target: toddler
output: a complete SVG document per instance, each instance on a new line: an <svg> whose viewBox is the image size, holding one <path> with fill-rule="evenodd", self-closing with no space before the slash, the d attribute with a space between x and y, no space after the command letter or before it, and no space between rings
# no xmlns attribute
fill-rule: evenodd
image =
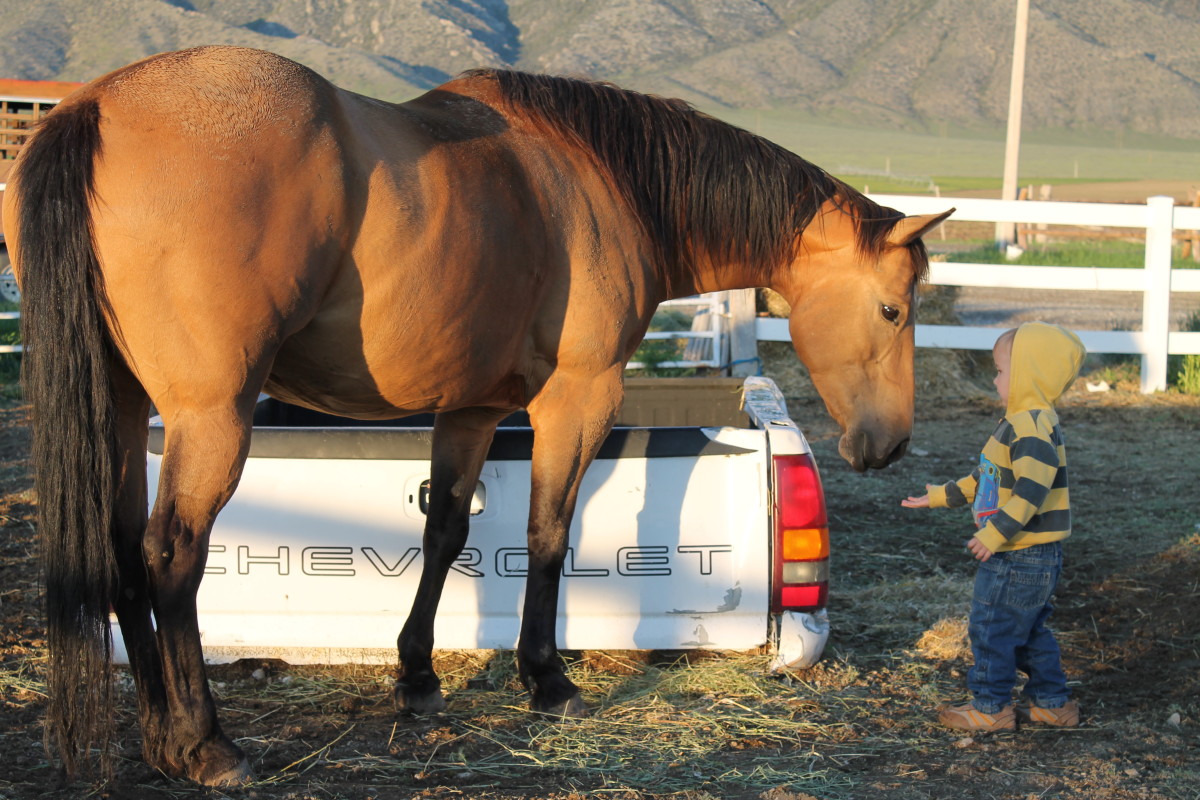
<svg viewBox="0 0 1200 800"><path fill-rule="evenodd" d="M1064 441L1054 404L1076 378L1086 352L1075 333L1054 325L1031 321L1000 335L992 351L997 371L994 384L1006 411L980 455L979 464L967 477L941 485L926 485L926 494L901 501L906 508L960 507L971 503L977 530L966 547L979 562L969 621L969 634L975 662L967 675L972 702L939 709L939 720L948 727L969 731L1015 730L1018 715L1023 721L1058 726L1079 725L1079 710L1068 689L1057 642L1045 624L1053 608L1050 601L1062 569L1062 541L1070 535L1071 517ZM1018 669L1028 674L1021 705L1014 709L1011 701Z"/></svg>

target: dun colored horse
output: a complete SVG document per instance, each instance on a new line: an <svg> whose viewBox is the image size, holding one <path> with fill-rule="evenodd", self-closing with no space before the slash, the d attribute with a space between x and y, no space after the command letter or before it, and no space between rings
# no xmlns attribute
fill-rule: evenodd
<svg viewBox="0 0 1200 800"><path fill-rule="evenodd" d="M398 707L422 714L444 706L431 658L434 616L449 568L467 540L469 502L498 420L523 406L535 431L528 537L529 569L518 652L519 672L537 713L575 715L584 711L577 688L564 676L556 650L555 620L566 539L580 482L622 403L623 371L660 300L712 290L770 285L792 303L791 338L843 432L840 451L855 469L884 466L903 455L912 427L914 291L928 264L920 237L949 214L909 217L877 205L823 171L769 142L671 101L590 82L491 70L472 71L405 104L388 104L341 90L302 66L265 52L215 46L151 57L96 80L62 102L39 126L10 181L4 208L24 300L25 380L31 402L51 658L47 741L71 771L90 749L110 750L109 612L117 613L136 684L145 759L159 770L206 784L238 782L250 774L243 752L222 732L207 685L195 604L212 524L238 482L249 443L252 409L260 392L317 410L366 420L436 411L430 500L421 583L399 639ZM166 444L158 497L147 515L146 424L151 402L165 420Z"/></svg>

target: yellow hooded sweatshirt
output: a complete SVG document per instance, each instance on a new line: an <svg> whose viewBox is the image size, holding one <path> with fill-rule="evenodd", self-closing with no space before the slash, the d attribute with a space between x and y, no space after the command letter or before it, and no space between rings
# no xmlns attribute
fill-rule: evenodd
<svg viewBox="0 0 1200 800"><path fill-rule="evenodd" d="M1009 377L1009 398L1006 412L981 453L979 465L969 476L929 490L930 507L957 507L972 504L979 540L992 552L1017 550L1034 545L1066 539L1070 534L1071 524L1066 455L1063 437L1054 404L1077 377L1087 351L1076 334L1058 326L1034 321L1020 325L1013 341Z"/></svg>

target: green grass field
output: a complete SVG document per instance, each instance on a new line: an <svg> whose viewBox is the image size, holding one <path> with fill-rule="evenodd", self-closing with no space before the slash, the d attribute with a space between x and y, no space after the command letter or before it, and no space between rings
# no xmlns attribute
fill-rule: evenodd
<svg viewBox="0 0 1200 800"><path fill-rule="evenodd" d="M973 189L998 189L1001 184L1005 144L1003 130L975 131L948 128L931 133L844 126L816 120L801 111L783 109L761 110L703 108L710 114L770 139L859 187L866 181L873 191L919 193L934 182L945 192ZM1182 180L1193 178L1200 183L1200 142L1119 132L1037 131L1024 134L1020 151L1020 181L1027 184L1159 179Z"/></svg>
<svg viewBox="0 0 1200 800"><path fill-rule="evenodd" d="M973 249L957 251L950 260L965 263L1001 263L1022 266L1083 266L1087 267L1141 269L1144 265L1145 257L1144 245L1139 242L1104 240L1055 242L1044 245L1031 244L1018 258L1010 259L996 247L993 241L981 241ZM1175 246L1173 253L1173 269L1191 269L1200 268L1200 264L1188 257L1183 257L1181 247Z"/></svg>

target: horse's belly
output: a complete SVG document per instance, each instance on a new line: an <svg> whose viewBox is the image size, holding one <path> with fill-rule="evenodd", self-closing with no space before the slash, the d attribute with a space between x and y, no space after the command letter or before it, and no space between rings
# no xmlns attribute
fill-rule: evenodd
<svg viewBox="0 0 1200 800"><path fill-rule="evenodd" d="M511 366L511 359L489 349L455 353L445 347L433 347L419 335L388 345L362 343L362 333L340 337L313 336L302 333L290 339L278 353L265 391L281 400L333 414L363 419L387 419L414 413L443 411L470 406L519 407L522 403L521 392L524 382Z"/></svg>
<svg viewBox="0 0 1200 800"><path fill-rule="evenodd" d="M307 374L300 380L294 380L289 375L273 375L266 383L264 390L269 395L285 402L330 414L366 420L391 419L425 411L436 410L437 403L414 399L407 403L399 403L385 398L368 383L355 384L341 380L323 381L321 375Z"/></svg>

